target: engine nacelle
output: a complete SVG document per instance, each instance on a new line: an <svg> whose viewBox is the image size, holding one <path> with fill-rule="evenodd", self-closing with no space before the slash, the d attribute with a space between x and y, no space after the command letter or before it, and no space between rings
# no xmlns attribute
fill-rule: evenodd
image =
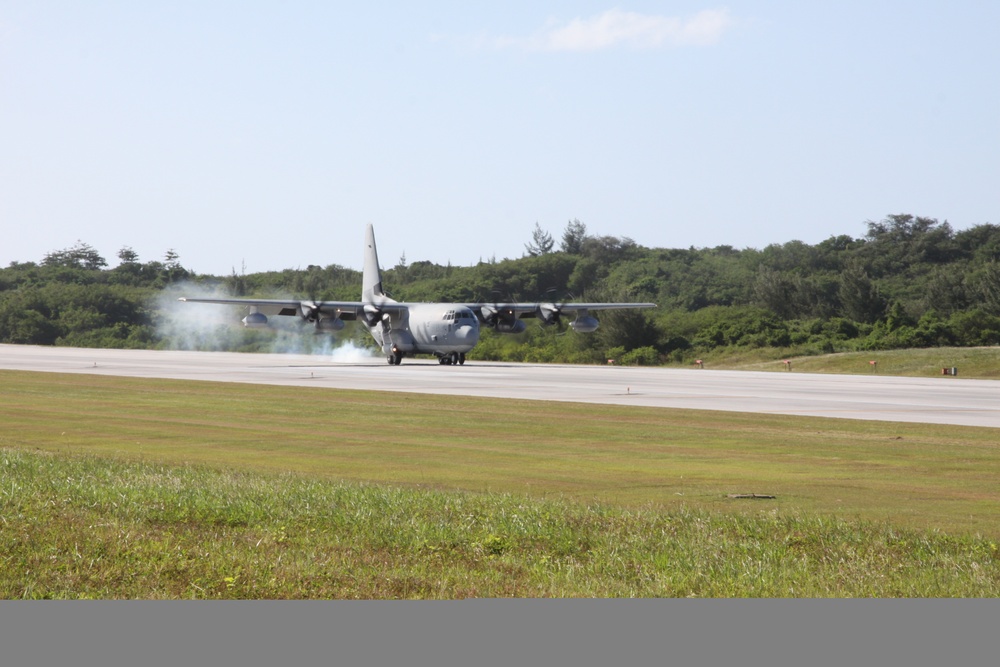
<svg viewBox="0 0 1000 667"><path fill-rule="evenodd" d="M262 313L254 312L241 319L245 327L257 329L268 327L268 318Z"/></svg>
<svg viewBox="0 0 1000 667"><path fill-rule="evenodd" d="M496 323L495 328L496 331L501 333L516 334L524 332L526 329L526 323L522 320L501 320Z"/></svg>
<svg viewBox="0 0 1000 667"><path fill-rule="evenodd" d="M558 308L551 304L539 304L536 308L535 315L541 325L546 327L558 324L560 320L560 314Z"/></svg>
<svg viewBox="0 0 1000 667"><path fill-rule="evenodd" d="M582 333L590 333L594 331L598 328L599 324L598 320L592 316L585 316L577 317L574 321L570 322L570 326L575 332Z"/></svg>
<svg viewBox="0 0 1000 667"><path fill-rule="evenodd" d="M332 318L322 318L316 321L316 331L331 332L339 331L344 328L345 324L344 320L336 317Z"/></svg>

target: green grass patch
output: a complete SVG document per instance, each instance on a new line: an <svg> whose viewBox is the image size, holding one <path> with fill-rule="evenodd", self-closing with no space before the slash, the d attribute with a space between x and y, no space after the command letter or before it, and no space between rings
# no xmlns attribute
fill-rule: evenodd
<svg viewBox="0 0 1000 667"><path fill-rule="evenodd" d="M0 598L112 598L339 599L507 597L632 597L696 596L715 597L992 597L1000 593L1000 559L995 541L896 528L885 524L773 512L725 513L683 508L666 511L650 507L634 510L498 493L481 494L335 482L298 475L234 472L198 466L172 466L107 457L0 450Z"/></svg>
<svg viewBox="0 0 1000 667"><path fill-rule="evenodd" d="M0 482L0 597L326 597L605 596L993 596L997 594L996 542L1000 537L1000 448L995 429L597 405L0 371L0 446L4 462ZM772 494L773 499L736 499L731 494Z"/></svg>
<svg viewBox="0 0 1000 667"><path fill-rule="evenodd" d="M469 491L514 493L633 507L650 505L738 511L748 503L727 498L731 494L751 493L775 495L775 501L753 501L776 510L890 521L897 525L1000 536L1000 440L995 429L685 410L252 385L0 371L0 446L105 455L174 464L204 464L225 469L294 472L336 480Z"/></svg>
<svg viewBox="0 0 1000 667"><path fill-rule="evenodd" d="M925 377L941 377L943 368L958 368L958 377L989 379L1000 379L1000 347L982 347L964 348L943 347L937 348L850 352L810 356L800 356L792 351L781 352L772 349L744 350L705 356L705 367L722 369L775 371L787 372L784 360L792 361L792 372L803 372L864 375L875 374L890 376ZM876 360L875 366L869 363Z"/></svg>

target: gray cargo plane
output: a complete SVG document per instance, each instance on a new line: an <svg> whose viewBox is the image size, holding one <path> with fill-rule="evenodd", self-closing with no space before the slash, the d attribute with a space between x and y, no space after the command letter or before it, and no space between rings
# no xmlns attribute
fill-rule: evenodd
<svg viewBox="0 0 1000 667"><path fill-rule="evenodd" d="M502 333L520 333L526 329L525 318L536 318L545 326L559 324L563 315L573 315L569 325L576 332L587 333L595 331L599 324L590 311L615 309L656 307L653 303L521 303L488 304L484 303L418 303L396 302L383 292L373 228L369 223L366 228L362 296L358 302L231 298L179 298L184 302L242 305L250 309L242 321L247 328L267 328L269 316L296 316L314 324L318 332L340 331L348 320L362 320L391 365L399 365L404 355L431 354L447 365L464 364L466 355L478 343L481 324Z"/></svg>

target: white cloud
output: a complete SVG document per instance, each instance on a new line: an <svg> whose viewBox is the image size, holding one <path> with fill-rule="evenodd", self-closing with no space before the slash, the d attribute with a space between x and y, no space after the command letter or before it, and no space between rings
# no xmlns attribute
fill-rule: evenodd
<svg viewBox="0 0 1000 667"><path fill-rule="evenodd" d="M553 26L530 38L522 39L506 37L495 40L496 45L504 48L517 47L531 50L554 51L594 51L622 46L638 49L648 49L694 45L703 46L717 43L721 37L734 23L727 9L702 11L688 18L649 15L612 9L590 18L576 18L567 23Z"/></svg>

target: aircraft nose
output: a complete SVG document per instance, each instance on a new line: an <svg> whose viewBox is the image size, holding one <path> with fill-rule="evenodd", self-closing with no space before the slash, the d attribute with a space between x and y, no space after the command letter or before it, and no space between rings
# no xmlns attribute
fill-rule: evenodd
<svg viewBox="0 0 1000 667"><path fill-rule="evenodd" d="M478 328L470 325L457 327L454 333L457 340L467 343L475 343L478 339Z"/></svg>

